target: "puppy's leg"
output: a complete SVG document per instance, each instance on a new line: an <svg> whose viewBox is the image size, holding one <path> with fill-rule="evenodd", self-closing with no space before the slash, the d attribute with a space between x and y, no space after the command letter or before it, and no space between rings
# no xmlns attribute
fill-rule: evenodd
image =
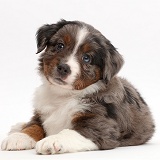
<svg viewBox="0 0 160 160"><path fill-rule="evenodd" d="M9 150L7 151L14 150L22 150L31 149L35 147L36 142L43 138L44 138L45 134L43 129L41 125L39 123L38 119L35 119L35 115L28 124L19 124L14 126L9 133L9 136L5 139L3 141L1 145L1 149L4 150Z"/></svg>
<svg viewBox="0 0 160 160"><path fill-rule="evenodd" d="M68 129L64 129L56 135L53 135L45 138L38 142L37 141L36 148L36 152L39 154L54 154L58 153L75 152L84 151L93 150L97 150L98 148L96 144L90 140L79 134L77 131Z"/></svg>
<svg viewBox="0 0 160 160"><path fill-rule="evenodd" d="M92 113L86 111L86 113L81 113L74 116L73 122L74 130L78 131L80 134L87 138L91 139L98 147L98 149L103 150L111 149L115 148L119 146L119 142L118 140L120 136L119 127L119 126L115 119L113 118L108 117L105 115L106 111L102 109L104 108L99 105L96 105L92 108L95 109ZM101 107L101 110L99 110L99 114L94 114L94 113L99 106L100 107Z"/></svg>
<svg viewBox="0 0 160 160"><path fill-rule="evenodd" d="M96 115L85 113L75 115L73 121L72 120L73 126L72 130L68 129L65 129L60 132L56 135L53 135L45 138L40 141L36 143L36 149L37 153L42 154L53 154L71 152L87 151L91 150L106 149L111 149L116 147L119 146L118 137L119 139L119 128L114 120L110 119L111 118L106 119L104 116L100 117Z"/></svg>
<svg viewBox="0 0 160 160"><path fill-rule="evenodd" d="M146 111L147 108L147 105L145 108L145 111L143 111L144 109L142 108L140 113L139 113L140 115L137 114L137 116L135 120L132 124L132 131L129 131L131 132L126 134L122 136L121 137L120 142L120 146L129 146L140 145L146 143L153 135L155 128L155 126L153 120L149 111Z"/></svg>
<svg viewBox="0 0 160 160"><path fill-rule="evenodd" d="M120 146L129 146L140 145L145 143L153 136L155 129L154 121L152 117L152 115L147 104L141 96L139 92L130 84L125 80L123 80L125 92L124 102L126 102L122 105L126 107L124 108L129 108L130 112L129 116L132 117L130 124L128 123L128 126L130 126L128 131L122 132L122 134L120 140ZM128 122L127 120L128 120L127 115L123 114L126 119L125 121Z"/></svg>

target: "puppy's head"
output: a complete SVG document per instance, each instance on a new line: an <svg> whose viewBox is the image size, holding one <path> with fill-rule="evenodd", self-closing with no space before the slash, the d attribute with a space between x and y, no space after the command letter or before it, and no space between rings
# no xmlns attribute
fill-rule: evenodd
<svg viewBox="0 0 160 160"><path fill-rule="evenodd" d="M82 22L76 21L68 21L62 20L56 24L42 26L37 32L37 46L38 50L37 53L43 52L40 58L40 65L39 70L46 78L51 84L62 86L60 87L76 90L80 90L85 88L90 85L95 83L100 80L104 80L106 83L112 79L118 72L123 64L123 60L120 54L116 50L115 48L101 33L91 26Z"/></svg>

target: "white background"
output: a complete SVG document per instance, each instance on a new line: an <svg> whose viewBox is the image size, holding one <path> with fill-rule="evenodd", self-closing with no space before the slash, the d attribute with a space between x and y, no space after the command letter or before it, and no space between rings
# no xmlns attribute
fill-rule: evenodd
<svg viewBox="0 0 160 160"><path fill-rule="evenodd" d="M110 159L126 160L139 159L160 159L160 155L158 151L160 147L160 75L160 0L13 0L0 0L0 126L1 130L0 135L0 141L4 138L12 125L18 122L24 122L29 120L32 115L32 99L35 88L41 84L36 68L38 63L37 59L39 55L36 55L36 48L35 33L40 26L47 23L55 23L62 18L68 20L78 20L86 22L92 25L103 33L107 37L123 56L125 60L125 64L119 74L121 76L126 78L136 86L149 105L154 117L156 125L156 133L150 142L145 145L133 147L118 148L113 150L107 151L90 152L69 154L46 156L40 156L35 154L35 150L15 152L0 151L0 159L46 159Z"/></svg>

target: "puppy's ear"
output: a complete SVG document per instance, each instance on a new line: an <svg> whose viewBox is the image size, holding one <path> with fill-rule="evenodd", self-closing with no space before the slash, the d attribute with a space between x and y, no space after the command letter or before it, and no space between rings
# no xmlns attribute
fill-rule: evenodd
<svg viewBox="0 0 160 160"><path fill-rule="evenodd" d="M37 42L37 53L39 53L43 50L44 50L49 40L54 33L54 31L55 25L50 25L46 24L48 25L43 25L43 26L39 28L36 34Z"/></svg>
<svg viewBox="0 0 160 160"><path fill-rule="evenodd" d="M49 25L49 24L44 25L38 29L37 34L36 32L37 44L37 53L39 53L43 50L44 50L48 43L51 37L61 28L68 23L66 22L68 21L66 21L62 19L62 21L61 19L58 23Z"/></svg>
<svg viewBox="0 0 160 160"><path fill-rule="evenodd" d="M117 74L123 65L124 62L122 57L118 52L114 46L109 42L109 46L108 44L106 45L110 47L109 48L108 50L107 48L107 52L105 61L104 65L105 64L103 76L103 79L107 82L111 80L113 76L114 77Z"/></svg>

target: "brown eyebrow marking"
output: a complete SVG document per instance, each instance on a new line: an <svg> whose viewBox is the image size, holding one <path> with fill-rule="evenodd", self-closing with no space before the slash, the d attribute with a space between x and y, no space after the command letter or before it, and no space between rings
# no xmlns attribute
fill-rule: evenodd
<svg viewBox="0 0 160 160"><path fill-rule="evenodd" d="M87 44L82 45L82 49L83 53L86 53L91 51L92 49L91 45L89 43L85 43Z"/></svg>
<svg viewBox="0 0 160 160"><path fill-rule="evenodd" d="M65 34L63 38L63 39L65 43L65 44L69 45L71 42L71 36L69 34Z"/></svg>

